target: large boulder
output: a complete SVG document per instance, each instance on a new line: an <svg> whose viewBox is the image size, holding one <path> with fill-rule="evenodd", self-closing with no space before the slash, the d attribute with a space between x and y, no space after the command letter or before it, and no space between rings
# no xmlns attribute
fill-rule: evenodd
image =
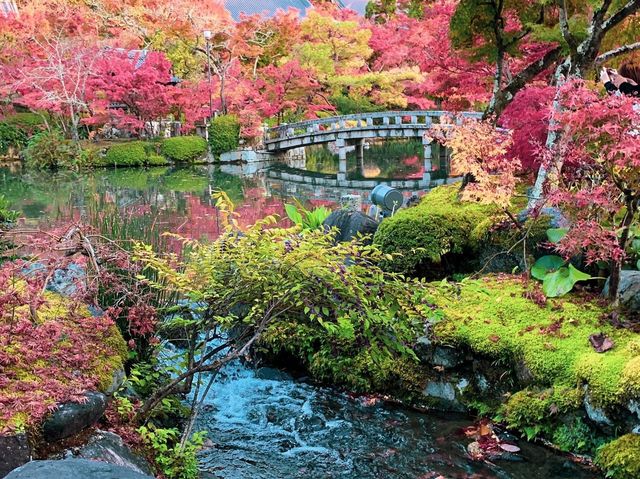
<svg viewBox="0 0 640 479"><path fill-rule="evenodd" d="M69 459L58 461L54 460L36 461L32 461L16 469L8 474L5 479L115 479L153 479L153 476L141 473L128 468L113 464L102 462L80 459Z"/></svg>
<svg viewBox="0 0 640 479"><path fill-rule="evenodd" d="M336 237L336 242L347 242L355 238L358 234L373 237L378 227L379 223L372 218L359 211L353 211L346 209L339 209L331 213L325 220L323 224L324 228L328 231L332 228L337 228L339 232Z"/></svg>
<svg viewBox="0 0 640 479"><path fill-rule="evenodd" d="M134 454L118 435L110 432L98 430L93 434L85 445L77 451L77 457L83 459L94 460L125 467L133 470L139 473L151 475L152 471L147 461L143 458Z"/></svg>
<svg viewBox="0 0 640 479"><path fill-rule="evenodd" d="M631 311L640 311L640 271L632 270L623 270L621 272L620 281L618 289L619 299L620 305L624 308ZM608 279L603 290L603 295L608 297L610 280Z"/></svg>
<svg viewBox="0 0 640 479"><path fill-rule="evenodd" d="M43 425L42 431L44 439L48 441L56 441L76 434L88 427L96 423L104 413L107 405L107 399L104 394L97 392L89 392L85 393L86 401L79 403L70 402L63 404L49 416Z"/></svg>
<svg viewBox="0 0 640 479"><path fill-rule="evenodd" d="M14 469L30 461L31 457L31 450L27 436L24 434L17 434L4 436L0 435L0 477L3 477Z"/></svg>

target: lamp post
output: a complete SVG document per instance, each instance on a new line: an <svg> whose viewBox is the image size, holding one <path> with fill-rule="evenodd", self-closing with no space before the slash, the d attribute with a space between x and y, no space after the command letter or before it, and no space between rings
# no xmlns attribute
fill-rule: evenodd
<svg viewBox="0 0 640 479"><path fill-rule="evenodd" d="M213 36L212 31L206 29L203 33L206 43L207 67L208 80L209 90L209 120L213 117L212 82L211 65L210 46L210 42Z"/></svg>

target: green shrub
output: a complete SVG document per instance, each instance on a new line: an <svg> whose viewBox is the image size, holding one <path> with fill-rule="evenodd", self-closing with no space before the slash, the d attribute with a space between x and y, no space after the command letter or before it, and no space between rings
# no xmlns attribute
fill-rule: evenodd
<svg viewBox="0 0 640 479"><path fill-rule="evenodd" d="M146 447L151 449L158 472L168 479L195 479L199 477L197 454L204 442L206 432L196 432L182 447L180 443L180 431L174 428L170 429L142 426L137 430Z"/></svg>
<svg viewBox="0 0 640 479"><path fill-rule="evenodd" d="M139 141L133 141L114 145L109 148L105 156L106 164L116 166L141 166L146 163L149 155L147 150L148 146L145 142Z"/></svg>
<svg viewBox="0 0 640 479"><path fill-rule="evenodd" d="M28 136L30 136L37 132L45 129L47 124L47 115L38 113L28 112L20 112L6 117L2 122L17 128L23 132Z"/></svg>
<svg viewBox="0 0 640 479"><path fill-rule="evenodd" d="M19 150L23 149L27 143L27 136L25 132L14 125L4 122L0 122L0 155L6 155L11 148Z"/></svg>
<svg viewBox="0 0 640 479"><path fill-rule="evenodd" d="M160 155L152 154L147 157L145 164L148 166L166 166L170 164L170 161L166 158Z"/></svg>
<svg viewBox="0 0 640 479"><path fill-rule="evenodd" d="M240 131L240 125L236 116L230 115L218 116L213 120L209 128L209 142L212 155L217 158L223 153L237 149L239 147Z"/></svg>
<svg viewBox="0 0 640 479"><path fill-rule="evenodd" d="M10 205L8 200L2 195L0 195L0 224L13 222L19 217L19 213L10 209Z"/></svg>
<svg viewBox="0 0 640 479"><path fill-rule="evenodd" d="M337 95L331 98L331 102L335 107L338 113L342 115L375 112L384 110L384 108L371 102L369 99L362 97L354 97L342 95Z"/></svg>
<svg viewBox="0 0 640 479"><path fill-rule="evenodd" d="M24 156L26 164L29 168L40 169L52 169L65 168L70 169L78 167L82 159L79 147L70 140L66 139L59 130L52 130L50 131L43 131L34 135L29 141L27 147L24 151Z"/></svg>
<svg viewBox="0 0 640 479"><path fill-rule="evenodd" d="M442 268L451 269L451 262L456 260L456 256L468 265L470 256L477 251L481 239L492 225L499 210L494 206L459 201L457 197L459 186L455 185L437 187L426 195L418 206L399 211L396 215L382 222L374 238L374 243L380 247L384 253L394 255L393 259L383 261L383 268L407 274L417 274L425 272L425 268L429 268L429 274L433 275L434 271Z"/></svg>
<svg viewBox="0 0 640 479"><path fill-rule="evenodd" d="M206 155L208 147L206 140L198 136L183 136L164 139L161 143L160 152L168 159L175 162L194 162L201 159Z"/></svg>

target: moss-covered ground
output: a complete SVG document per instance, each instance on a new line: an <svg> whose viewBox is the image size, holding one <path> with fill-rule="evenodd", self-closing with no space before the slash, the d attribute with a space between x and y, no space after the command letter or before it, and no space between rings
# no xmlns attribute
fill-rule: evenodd
<svg viewBox="0 0 640 479"><path fill-rule="evenodd" d="M629 401L640 397L640 334L612 325L612 311L596 298L575 294L559 299L544 299L537 284L520 277L503 275L463 281L457 284L433 283L430 301L437 306L437 322L431 331L438 343L465 349L474 355L494 360L497 369L528 371L526 384L513 383L511 389L498 405L487 409L497 418L528 437L544 436L564 449L578 452L597 453L597 461L612 477L625 479L640 476L639 436L632 435L624 436L602 447L612 437L605 437L584 415L585 394L591 405L607 413L622 410ZM589 336L601 333L613 341L613 349L600 353L595 351Z"/></svg>

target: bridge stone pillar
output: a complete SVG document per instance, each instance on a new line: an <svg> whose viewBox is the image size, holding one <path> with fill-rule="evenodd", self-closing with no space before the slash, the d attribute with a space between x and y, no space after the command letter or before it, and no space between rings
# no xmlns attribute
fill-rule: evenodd
<svg viewBox="0 0 640 479"><path fill-rule="evenodd" d="M364 160L364 152L365 140L363 139L359 139L361 140L357 140L356 147L356 156L359 163L362 163Z"/></svg>
<svg viewBox="0 0 640 479"><path fill-rule="evenodd" d="M432 163L432 140L429 138L423 137L422 141L423 145L424 153L424 167L423 180L426 185L430 184L431 179Z"/></svg>
<svg viewBox="0 0 640 479"><path fill-rule="evenodd" d="M347 171L347 160L346 141L342 138L338 138L336 141L336 147L338 148L339 164L339 168L337 176L337 181L346 181Z"/></svg>

